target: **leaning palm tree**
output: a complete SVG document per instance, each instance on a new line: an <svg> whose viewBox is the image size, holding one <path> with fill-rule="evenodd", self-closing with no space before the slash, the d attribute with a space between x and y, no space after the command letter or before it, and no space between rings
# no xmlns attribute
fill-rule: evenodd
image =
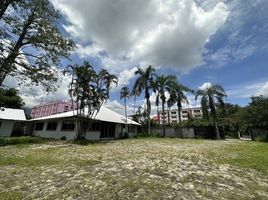
<svg viewBox="0 0 268 200"><path fill-rule="evenodd" d="M215 131L217 139L220 139L220 136L218 127L217 123L217 119L216 100L220 105L224 106L224 103L223 98L227 96L224 89L219 85L212 85L204 89L199 89L196 93L195 100L197 100L200 95L201 99L201 104L204 117L206 117L209 119L210 115L212 117Z"/></svg>
<svg viewBox="0 0 268 200"><path fill-rule="evenodd" d="M151 66L149 66L149 67L145 69L139 68L138 69L135 73L138 77L134 84L133 91L136 95L140 95L144 90L146 102L146 113L148 125L148 134L150 134L150 116L151 110L150 95L151 83L153 80L155 69Z"/></svg>
<svg viewBox="0 0 268 200"><path fill-rule="evenodd" d="M170 97L167 103L168 103L169 107L174 106L172 105L177 104L178 113L179 117L179 123L181 123L181 116L182 104L185 103L189 104L187 97L185 94L187 92L194 93L194 90L191 89L183 85L178 82L174 82L174 83L171 88L170 93Z"/></svg>
<svg viewBox="0 0 268 200"><path fill-rule="evenodd" d="M127 125L127 110L126 103L126 99L129 98L129 88L128 87L124 87L122 88L121 89L120 94L120 98L123 99L124 99L125 113L125 118L126 118L125 122Z"/></svg>
<svg viewBox="0 0 268 200"><path fill-rule="evenodd" d="M154 91L158 91L157 92L161 100L162 108L163 119L162 121L163 135L165 138L165 131L166 117L164 113L166 100L166 92L170 92L170 90L175 81L177 81L177 77L175 76L170 75L164 76L166 75L160 75L162 76L157 76L155 80L153 86L154 84Z"/></svg>

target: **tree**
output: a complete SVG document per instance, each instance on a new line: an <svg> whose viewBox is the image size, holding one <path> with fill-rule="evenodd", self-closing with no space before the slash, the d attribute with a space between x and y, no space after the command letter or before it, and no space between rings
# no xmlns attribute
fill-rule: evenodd
<svg viewBox="0 0 268 200"><path fill-rule="evenodd" d="M0 19L1 19L9 6L12 5L14 6L15 3L19 1L17 0L3 0L3 1L0 5Z"/></svg>
<svg viewBox="0 0 268 200"><path fill-rule="evenodd" d="M196 93L195 100L199 99L197 98L200 97L201 97L201 104L204 116L209 119L210 115L212 118L217 140L218 139L220 139L219 128L218 130L217 119L217 111L215 102L217 102L222 106L224 106L224 103L223 98L227 96L224 89L219 85L213 85L211 86L206 88L202 90L203 89L199 89Z"/></svg>
<svg viewBox="0 0 268 200"><path fill-rule="evenodd" d="M19 109L23 106L25 105L25 104L19 95L17 90L13 88L7 89L0 88L0 107L12 108L16 108Z"/></svg>
<svg viewBox="0 0 268 200"><path fill-rule="evenodd" d="M146 102L146 114L148 122L148 134L150 134L150 118L151 108L150 97L151 83L153 80L153 78L155 70L152 66L149 66L149 67L143 70L144 69L138 68L138 69L135 73L136 77L137 75L138 77L134 84L133 91L136 93L134 94L140 95L144 90Z"/></svg>
<svg viewBox="0 0 268 200"><path fill-rule="evenodd" d="M20 83L26 83L29 78L33 84L41 84L48 91L54 89L53 82L57 81L57 71L55 67L59 64L61 58L68 58L70 51L74 48L74 43L69 39L61 34L57 22L60 17L59 13L54 8L49 0L26 0L22 1L18 1L12 4L8 3L12 1L5 1L9 6L13 5L16 6L16 11L5 13L1 20L1 22L3 29L0 34L0 86L2 86L3 82L7 76L20 76ZM1 7L1 11L5 9L5 6Z"/></svg>
<svg viewBox="0 0 268 200"><path fill-rule="evenodd" d="M113 84L117 84L117 78L106 70L101 70L98 74L94 69L86 60L82 66L77 65L69 66L65 73L70 73L72 76L72 80L69 87L69 93L73 103L74 101L77 106L73 106L74 112L76 112L77 117L75 119L75 127L77 139L80 140L84 139L87 131L91 126L100 109L104 102L106 102L109 97L109 92ZM105 76L102 74L106 74Z"/></svg>
<svg viewBox="0 0 268 200"><path fill-rule="evenodd" d="M170 75L164 76L166 75L160 75L162 76L157 76L155 80L153 86L154 84L154 91L157 92L157 97L159 94L159 96L161 100L162 108L163 120L163 126L162 124L163 130L163 135L165 138L165 125L166 119L165 112L166 94L164 93L169 92L170 92L171 88L175 81L177 81L177 77L175 76Z"/></svg>
<svg viewBox="0 0 268 200"><path fill-rule="evenodd" d="M175 104L177 104L178 113L179 117L179 121L181 124L181 116L182 104L185 103L189 103L186 95L184 94L187 92L193 93L195 92L191 89L181 84L176 81L175 83L174 81L170 89L170 97L167 102L170 107L174 105Z"/></svg>
<svg viewBox="0 0 268 200"><path fill-rule="evenodd" d="M129 92L130 94L129 89L128 87L124 87L122 88L121 89L120 94L120 98L123 99L124 99L125 114L125 117L126 119L125 120L127 125L127 110L126 103L126 99L129 98Z"/></svg>

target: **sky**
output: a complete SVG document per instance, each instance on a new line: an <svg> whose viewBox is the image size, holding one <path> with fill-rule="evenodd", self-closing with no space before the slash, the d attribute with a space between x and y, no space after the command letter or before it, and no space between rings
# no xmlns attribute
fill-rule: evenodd
<svg viewBox="0 0 268 200"><path fill-rule="evenodd" d="M116 111L122 113L124 108L119 97L120 88L124 86L132 87L136 78L134 74L138 67L144 67L151 65L156 68L158 74L169 74L176 75L181 83L194 89L198 89L210 84L219 84L223 86L228 96L224 101L245 106L250 102L250 97L254 95L268 95L268 68L267 64L268 58L268 0L145 0L75 0L51 0L54 6L62 15L60 27L62 31L76 42L77 47L71 54L71 61L63 60L59 69L69 64L78 64L87 59L97 70L105 68L119 77L119 83L117 88L112 89L112 94L107 106ZM59 99L68 99L67 90L70 78L61 76L57 84L60 88L55 94L45 94L39 86L31 89L16 85L16 81L9 77L6 81L6 84L20 89L20 94L28 107L41 103ZM200 102L195 102L193 96L189 95L190 107L198 106ZM133 110L133 98L128 100L128 111L130 115ZM136 102L140 105L145 105L144 96L140 96ZM152 105L156 95L152 94ZM157 110L153 106L153 113Z"/></svg>

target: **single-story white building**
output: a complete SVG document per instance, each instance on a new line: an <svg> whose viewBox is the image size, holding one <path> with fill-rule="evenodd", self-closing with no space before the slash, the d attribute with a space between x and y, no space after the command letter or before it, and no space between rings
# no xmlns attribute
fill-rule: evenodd
<svg viewBox="0 0 268 200"><path fill-rule="evenodd" d="M0 136L11 136L15 123L18 122L26 121L26 119L25 115L24 110L20 109L14 109L1 107L0 110Z"/></svg>
<svg viewBox="0 0 268 200"><path fill-rule="evenodd" d="M91 140L96 140L120 138L120 133L127 132L129 136L134 136L137 132L137 128L140 124L130 119L127 120L127 124L124 116L113 111L109 109L104 106L102 106L99 112L95 118L93 124L92 122L91 130L88 130L86 134L86 139ZM41 137L46 138L51 138L60 139L64 137L68 140L71 140L76 138L74 119L77 115L76 110L67 112L29 120L33 126L33 130L32 135Z"/></svg>

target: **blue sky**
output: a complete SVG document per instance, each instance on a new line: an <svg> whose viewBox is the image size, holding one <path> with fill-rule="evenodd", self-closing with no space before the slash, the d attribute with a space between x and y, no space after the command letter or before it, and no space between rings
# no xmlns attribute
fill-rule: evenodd
<svg viewBox="0 0 268 200"><path fill-rule="evenodd" d="M112 95L108 106L121 113L123 108L119 96L120 87L127 86L132 87L135 79L134 73L137 66L146 66L151 65L157 68L158 73L177 75L181 83L192 88L197 89L206 83L221 84L225 89L228 95L226 101L244 106L249 102L252 95L268 95L268 68L267 64L268 56L268 0L150 0L146 1L142 0L116 0L112 1L108 0L51 0L56 9L62 14L61 29L77 42L77 48L72 52L71 61L62 61L62 67L68 64L81 63L86 59L97 69L103 67L116 74L120 79L118 88L112 90ZM68 98L67 94L63 88L67 88L69 82L68 77L63 77L59 83L61 90L55 95L42 95L42 92L34 92L40 95L31 96L31 91L24 91L26 102L29 106L41 101L47 101ZM190 95L190 106L198 105ZM143 97L139 97L139 104L144 104ZM129 99L129 108L134 100ZM35 89L39 91L40 87Z"/></svg>

